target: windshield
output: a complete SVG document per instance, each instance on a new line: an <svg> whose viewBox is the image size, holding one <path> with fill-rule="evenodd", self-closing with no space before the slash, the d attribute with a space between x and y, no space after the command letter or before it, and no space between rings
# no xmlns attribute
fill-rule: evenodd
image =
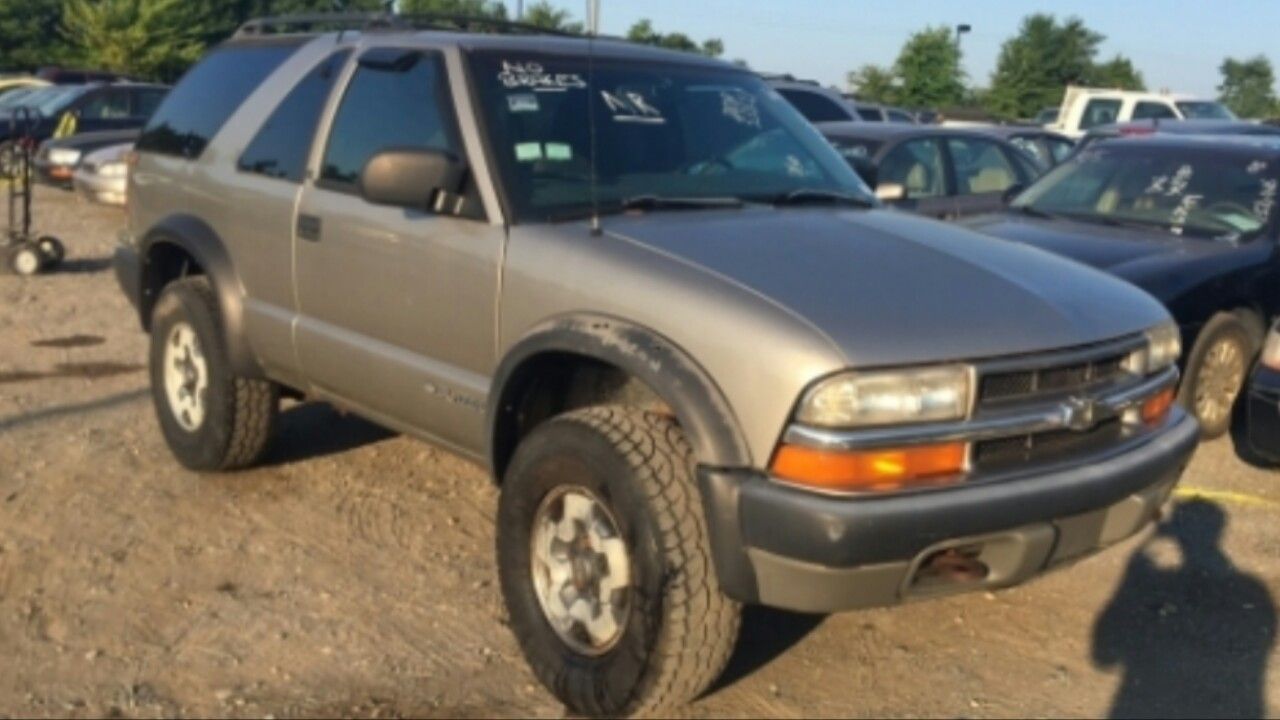
<svg viewBox="0 0 1280 720"><path fill-rule="evenodd" d="M23 104L25 98L29 98L34 92L38 92L36 88L19 88L0 95L0 108L6 108L18 105Z"/></svg>
<svg viewBox="0 0 1280 720"><path fill-rule="evenodd" d="M13 106L31 107L44 117L51 117L59 112L89 88L82 86L54 86L36 90L27 95Z"/></svg>
<svg viewBox="0 0 1280 720"><path fill-rule="evenodd" d="M552 219L592 208L593 148L598 207L616 211L627 199L645 196L678 199L701 198L767 199L800 190L823 190L875 201L867 188L829 144L785 100L754 75L736 70L596 59L592 91L587 57L476 52L471 61L484 117L509 200L517 219ZM596 132L593 139L587 113L589 98Z"/></svg>
<svg viewBox="0 0 1280 720"><path fill-rule="evenodd" d="M1221 103L1206 101L1181 101L1175 103L1181 113L1185 119L1202 119L1233 120L1237 119L1235 115Z"/></svg>
<svg viewBox="0 0 1280 720"><path fill-rule="evenodd" d="M1110 148L1103 144L1083 151L1048 173L1012 203L1013 208L1103 224L1144 226L1182 236L1240 241L1258 237L1270 223L1277 197L1276 161L1202 151L1144 151L1134 148Z"/></svg>

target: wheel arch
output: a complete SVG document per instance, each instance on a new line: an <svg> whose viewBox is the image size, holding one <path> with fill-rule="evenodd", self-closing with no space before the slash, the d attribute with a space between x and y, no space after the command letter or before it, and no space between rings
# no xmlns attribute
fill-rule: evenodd
<svg viewBox="0 0 1280 720"><path fill-rule="evenodd" d="M523 422L524 402L546 368L568 362L594 364L619 370L645 386L670 411L684 431L700 464L713 467L750 467L750 451L739 423L724 395L707 373L683 350L654 331L614 318L596 315L577 315L554 319L535 328L508 351L495 374L487 409L488 435L487 456L496 481L500 481L520 439L536 424Z"/></svg>
<svg viewBox="0 0 1280 720"><path fill-rule="evenodd" d="M244 330L244 291L225 244L213 229L201 219L185 214L175 214L162 219L144 235L138 246L141 266L138 309L143 328L149 330L152 309L164 287L174 280L190 275L201 274L208 277L217 298L222 329L232 367L238 375L251 378L265 377L246 340Z"/></svg>

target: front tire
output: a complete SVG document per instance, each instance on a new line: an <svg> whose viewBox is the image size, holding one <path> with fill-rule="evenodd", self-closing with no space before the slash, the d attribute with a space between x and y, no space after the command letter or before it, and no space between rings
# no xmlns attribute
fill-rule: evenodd
<svg viewBox="0 0 1280 720"><path fill-rule="evenodd" d="M175 281L165 288L156 304L151 320L150 371L152 396L161 430L172 453L187 468L200 471L224 471L246 467L258 461L268 445L278 411L280 387L268 381L239 377L233 372L228 358L216 297L207 278L200 276Z"/></svg>
<svg viewBox="0 0 1280 720"><path fill-rule="evenodd" d="M539 426L520 444L505 476L499 505L497 543L500 580L514 632L530 665L542 683L572 711L592 715L625 715L649 713L694 700L723 671L737 638L741 608L721 592L712 563L703 505L693 478L691 449L677 425L663 416L625 407L596 407L566 413Z"/></svg>
<svg viewBox="0 0 1280 720"><path fill-rule="evenodd" d="M1179 392L1179 400L1200 422L1202 439L1208 440L1220 437L1230 429L1235 404L1242 389L1256 350L1254 337L1244 322L1234 314L1219 314L1206 323L1188 357L1185 377Z"/></svg>

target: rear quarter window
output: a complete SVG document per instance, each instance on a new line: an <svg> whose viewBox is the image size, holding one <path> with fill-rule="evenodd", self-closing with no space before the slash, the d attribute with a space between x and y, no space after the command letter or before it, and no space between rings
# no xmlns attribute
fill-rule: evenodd
<svg viewBox="0 0 1280 720"><path fill-rule="evenodd" d="M249 95L298 48L298 43L269 43L228 45L214 50L189 71L162 102L140 136L137 146L138 151L185 157L191 159L199 157L212 138Z"/></svg>

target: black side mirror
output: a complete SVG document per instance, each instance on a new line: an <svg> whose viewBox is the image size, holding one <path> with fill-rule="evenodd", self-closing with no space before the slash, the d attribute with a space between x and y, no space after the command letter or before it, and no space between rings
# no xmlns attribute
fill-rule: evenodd
<svg viewBox="0 0 1280 720"><path fill-rule="evenodd" d="M1025 185L1020 183L1016 183L1009 187L1003 192L1002 201L1004 204L1008 204L1026 189Z"/></svg>
<svg viewBox="0 0 1280 720"><path fill-rule="evenodd" d="M363 198L370 203L433 211L443 198L457 193L463 181L465 166L459 158L443 150L411 148L392 148L377 153L365 164L359 179L359 189Z"/></svg>

